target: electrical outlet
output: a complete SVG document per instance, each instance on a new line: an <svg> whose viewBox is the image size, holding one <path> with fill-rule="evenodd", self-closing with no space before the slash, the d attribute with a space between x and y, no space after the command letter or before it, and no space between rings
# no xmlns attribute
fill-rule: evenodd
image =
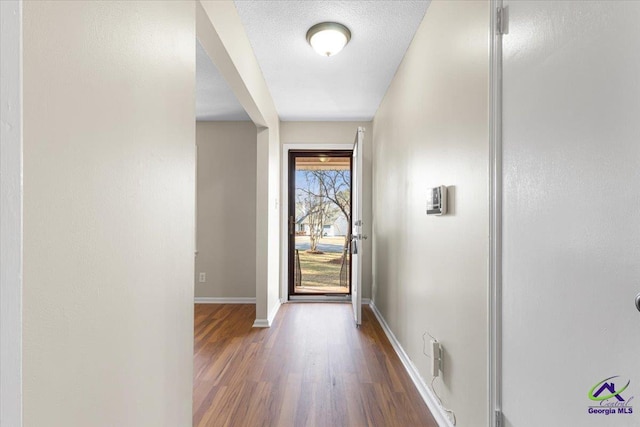
<svg viewBox="0 0 640 427"><path fill-rule="evenodd" d="M440 373L441 367L441 360L442 350L439 342L435 339L430 341L431 357L431 375L434 377L438 377Z"/></svg>
<svg viewBox="0 0 640 427"><path fill-rule="evenodd" d="M199 272L199 283L205 283L206 281L206 274L205 272L201 272L200 274Z"/></svg>

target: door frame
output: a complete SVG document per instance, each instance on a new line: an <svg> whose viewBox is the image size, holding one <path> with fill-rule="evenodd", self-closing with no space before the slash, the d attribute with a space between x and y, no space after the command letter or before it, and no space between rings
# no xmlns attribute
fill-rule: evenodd
<svg viewBox="0 0 640 427"><path fill-rule="evenodd" d="M287 204L288 218L290 218L292 213L295 215L295 200L291 197L294 184L295 165L291 162L297 157L340 157L349 159L350 167L350 175L353 168L352 162L353 158L353 150L289 150L287 159L289 182L289 192L287 200ZM288 233L287 255L288 261L287 267L289 284L288 293L289 298L302 296L307 297L327 296L326 294L304 293L300 293L296 294L293 282L294 272L293 248L295 245L295 231L293 235ZM346 298L351 296L351 273L348 277L349 284L348 289L349 292L343 295L334 295L338 298ZM348 239L351 235L352 224L352 203L350 203L350 219L348 223ZM353 180L350 176L349 188L351 192ZM351 258L349 259L350 265L349 272L351 272ZM289 222L287 228L289 231Z"/></svg>
<svg viewBox="0 0 640 427"><path fill-rule="evenodd" d="M2 122L11 126L1 126L0 133L1 137L0 190L2 201L0 212L0 264L2 268L0 278L0 370L2 377L0 381L0 425L22 426L22 299L23 277L23 131L22 84L22 0L0 1L2 13L0 61L2 69L2 103L1 112Z"/></svg>
<svg viewBox="0 0 640 427"><path fill-rule="evenodd" d="M503 31L508 28L504 22L499 22L498 15L502 21L508 19L507 12L503 7L503 0L490 0L490 70L489 93L490 100L489 121L489 146L490 150L489 169L489 249L488 282L489 286L488 299L488 375L487 379L488 403L488 426L495 426L502 425L502 291L503 287L502 278L502 200L503 196L502 169L502 39Z"/></svg>
<svg viewBox="0 0 640 427"><path fill-rule="evenodd" d="M289 259L288 250L289 242L288 223L289 209L288 205L289 197L289 151L312 151L316 150L335 151L350 151L354 148L352 143L325 144L321 143L291 143L282 145L281 162L281 199L285 205L281 210L281 235L280 240L281 278L280 299L282 303L289 301ZM295 300L301 300L308 299L314 301L345 301L349 299L341 297L319 295L317 296L297 296Z"/></svg>

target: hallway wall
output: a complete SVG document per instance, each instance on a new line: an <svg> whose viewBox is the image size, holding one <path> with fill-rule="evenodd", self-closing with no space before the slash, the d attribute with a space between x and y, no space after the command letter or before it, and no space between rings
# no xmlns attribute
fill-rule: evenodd
<svg viewBox="0 0 640 427"><path fill-rule="evenodd" d="M256 249L255 241L256 223L256 152L257 148L256 127L252 122L196 122L196 139L198 147L197 186L197 247L198 253L195 263L195 297L233 298L238 297L256 297ZM206 283L200 283L198 275L202 272L206 273Z"/></svg>
<svg viewBox="0 0 640 427"><path fill-rule="evenodd" d="M234 4L232 0L222 1L200 0L196 3L196 14L198 39L222 75L230 86L236 97L257 127L256 176L256 231L255 235L256 255L255 263L256 267L255 283L256 291L256 326L266 327L272 322L280 303L280 249L280 202L279 198L280 152L279 120L276 109L252 48Z"/></svg>
<svg viewBox="0 0 640 427"><path fill-rule="evenodd" d="M23 345L24 427L188 426L192 419L194 223L195 213L195 11L193 2L142 1L136 2L24 1L24 337Z"/></svg>
<svg viewBox="0 0 640 427"><path fill-rule="evenodd" d="M431 382L428 359L423 353L423 333L428 332L439 340L444 350L443 373L434 385L445 406L454 410L460 427L479 427L487 424L488 256L489 194L488 190L489 150L488 110L489 56L489 1L433 1L430 6L373 120L373 219L374 270L373 283L373 299L395 335L427 383ZM440 217L426 216L427 189L439 185L449 186L449 214Z"/></svg>

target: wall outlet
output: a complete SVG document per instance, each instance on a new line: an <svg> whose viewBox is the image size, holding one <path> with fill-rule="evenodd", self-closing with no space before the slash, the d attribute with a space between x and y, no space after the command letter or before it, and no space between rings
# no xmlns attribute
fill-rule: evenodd
<svg viewBox="0 0 640 427"><path fill-rule="evenodd" d="M438 377L441 369L441 360L442 352L440 344L437 340L430 340L431 358L431 373L432 377Z"/></svg>
<svg viewBox="0 0 640 427"><path fill-rule="evenodd" d="M206 274L205 272L201 272L200 274L199 272L199 283L205 283L206 281Z"/></svg>

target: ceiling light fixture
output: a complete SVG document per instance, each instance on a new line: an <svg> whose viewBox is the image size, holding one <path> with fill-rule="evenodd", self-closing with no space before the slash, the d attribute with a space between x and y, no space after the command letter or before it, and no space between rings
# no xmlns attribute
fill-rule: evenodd
<svg viewBox="0 0 640 427"><path fill-rule="evenodd" d="M318 54L329 57L335 55L343 49L350 40L351 34L350 30L345 26L341 24L333 22L324 22L315 25L310 28L307 33L306 38L308 42Z"/></svg>

